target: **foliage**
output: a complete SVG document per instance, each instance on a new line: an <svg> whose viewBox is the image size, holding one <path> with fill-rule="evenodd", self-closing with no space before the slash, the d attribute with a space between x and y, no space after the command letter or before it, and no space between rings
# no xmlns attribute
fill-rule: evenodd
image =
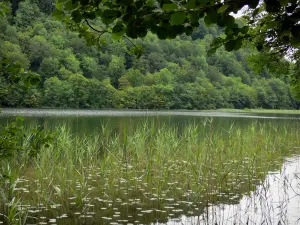
<svg viewBox="0 0 300 225"><path fill-rule="evenodd" d="M6 16L5 15L9 10L9 8L7 4L7 1L1 1L0 4L0 17Z"/></svg>
<svg viewBox="0 0 300 225"><path fill-rule="evenodd" d="M23 138L23 129L22 124L23 126L23 121L21 118L17 118L15 122L11 123L6 127L3 129L1 129L0 148L0 160L1 160L13 157L16 153L17 151L21 151L22 147L22 143L21 143L20 139Z"/></svg>
<svg viewBox="0 0 300 225"><path fill-rule="evenodd" d="M102 37L104 33L110 33L113 39L130 38L144 38L150 32L156 34L159 39L173 39L180 35L186 34L194 38L203 36L202 25L198 22L202 18L206 25L210 26L215 24L223 28L224 33L220 34L213 33L215 38L208 52L210 55L223 45L227 51L232 51L240 49L244 45L252 45L261 53L260 57L267 62L263 66L271 70L271 72L278 70L282 74L282 68L276 64L284 58L288 58L292 61L299 61L300 33L300 17L299 0L239 0L235 1L229 0L224 1L220 0L215 1L209 0L181 0L177 1L165 0L141 0L135 1L131 0L123 1L102 1L78 0L76 1L56 0L56 9L52 14L58 19L64 21L67 26L73 30L77 30L80 36L84 37L89 44L102 45L106 43ZM140 45L134 45L133 52L140 57L143 51ZM293 73L294 84L298 84L300 79L296 70ZM241 21L233 16L235 13L243 14ZM285 69L283 74L289 74L289 69ZM100 20L104 23L102 25L96 22ZM300 90L300 86L293 86ZM159 65L154 69L160 69Z"/></svg>
<svg viewBox="0 0 300 225"><path fill-rule="evenodd" d="M199 0L181 0L177 1L165 0L141 0L135 1L131 0L123 1L91 1L87 0L75 1L56 0L56 10L53 14L56 18L61 19L73 29L76 28L83 37L90 41L99 41L98 34L111 33L114 38L120 38L124 35L131 38L141 38L146 36L149 31L155 34L161 39L173 39L182 34L192 35L194 29L199 28L199 19L204 19L206 25L216 24L224 28L226 34L216 39L211 50L215 51L219 46L224 45L227 51L237 50L241 48L243 40L253 41L259 51L270 53L278 53L280 58L288 54L292 57L296 57L296 53L299 47L300 40L299 11L299 0L277 0L273 1L267 0L262 1L256 0L239 0L235 1L227 0L223 1ZM244 24L236 20L232 13L237 13L241 10L244 10ZM98 18L105 24L105 27L94 27L91 22Z"/></svg>
<svg viewBox="0 0 300 225"><path fill-rule="evenodd" d="M10 123L5 127L1 128L0 133L0 161L16 157L20 155L25 155L31 157L36 157L37 155L43 147L47 146L54 141L54 133L47 132L42 129L42 127L34 128L27 130L24 127L23 118L17 116L16 120Z"/></svg>
<svg viewBox="0 0 300 225"><path fill-rule="evenodd" d="M1 195L0 204L5 204L6 206L1 208L2 215L6 215L5 219L8 220L8 224L17 224L20 219L26 218L26 214L20 213L16 207L17 202L15 202L14 194L14 190L17 183L17 174L23 169L23 165L32 163L42 151L49 147L51 144L55 143L55 134L44 130L42 126L35 128L24 128L23 118L17 116L16 120L9 123L5 126L1 127L0 132L0 197ZM11 167L12 164L17 164L17 167Z"/></svg>
<svg viewBox="0 0 300 225"><path fill-rule="evenodd" d="M206 27L207 18L198 21L198 27L190 37L185 34L180 35L172 40L162 40L152 33L148 33L143 39L138 38L135 42L136 47L132 49L130 40L126 39L114 40L111 35L104 33L101 37L101 41L107 44L101 46L101 51L95 46L91 46L78 36L76 31L67 30L65 24L48 16L52 1L25 0L20 2L16 1L7 10L7 17L1 17L0 59L2 63L0 67L0 104L5 107L51 107L74 108L117 108L188 109L243 108L298 108L299 104L295 100L291 93L300 95L296 87L298 83L297 76L288 69L292 64L296 70L296 64L281 59L281 64L275 63L265 57L261 57L255 49L250 47L227 53L222 47L214 55L209 56L206 51L214 37L225 34L223 29L215 25ZM107 26L104 21L87 19L91 25L103 29ZM271 65L274 69L266 70L265 64ZM170 29L180 26L187 26L183 25L170 25ZM79 8L81 3L74 1ZM292 92L288 86L292 84ZM287 72L289 77L283 77ZM191 19L186 17L187 23ZM170 10L168 15L174 13Z"/></svg>

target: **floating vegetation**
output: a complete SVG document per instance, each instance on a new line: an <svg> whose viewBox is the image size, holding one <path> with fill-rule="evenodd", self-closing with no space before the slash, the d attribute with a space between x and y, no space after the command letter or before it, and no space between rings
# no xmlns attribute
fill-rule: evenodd
<svg viewBox="0 0 300 225"><path fill-rule="evenodd" d="M1 165L1 174L7 174L7 178L2 181L2 191L5 196L4 200L0 201L0 223L11 224L110 224L165 223L171 220L175 222L184 215L188 217L204 215L208 209L214 206L224 204L236 204L245 196L259 189L271 172L280 169L286 157L298 154L300 143L298 123L293 126L279 128L266 124L254 123L242 129L232 126L229 130L215 129L210 121L206 121L202 124L190 126L180 132L174 128L162 127L156 130L154 126L145 125L129 135L123 134L115 135L105 128L96 136L74 136L67 132L64 126L57 129L58 137L48 146L44 146L35 159L25 154L16 156L13 160L3 161Z"/></svg>

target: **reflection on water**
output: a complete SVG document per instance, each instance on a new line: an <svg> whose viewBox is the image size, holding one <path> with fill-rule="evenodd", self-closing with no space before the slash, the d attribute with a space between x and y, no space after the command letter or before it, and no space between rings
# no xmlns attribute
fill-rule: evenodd
<svg viewBox="0 0 300 225"><path fill-rule="evenodd" d="M74 110L66 109L62 110L52 109L3 109L0 114L0 125L4 125L16 116L23 116L27 125L41 125L46 128L52 128L62 124L67 124L67 126L73 133L86 134L98 133L102 128L102 126L107 126L115 132L120 134L126 128L128 132L132 132L138 127L145 123L154 123L155 127L165 126L166 125L177 129L181 129L192 124L200 124L208 118L212 118L214 127L225 129L229 129L234 124L240 127L246 127L255 121L262 123L270 123L281 126L284 125L292 125L300 120L300 114L277 114L255 113L238 113L216 112L188 111L159 111L137 110Z"/></svg>
<svg viewBox="0 0 300 225"><path fill-rule="evenodd" d="M279 119L299 119L299 114L286 114L264 113L252 113L240 112L242 113L234 112L215 112L211 111L207 112L203 111L173 110L85 110L63 109L11 109L7 108L2 110L2 116L14 116L37 117L72 117L76 116L87 117L124 117L155 116L186 116L209 117L215 117L248 118L256 118Z"/></svg>
<svg viewBox="0 0 300 225"><path fill-rule="evenodd" d="M300 224L300 156L296 156L292 158L286 159L280 171L270 172L267 176L263 184L259 185L256 190L245 196L240 200L238 204L220 204L211 206L205 209L202 215L195 217L191 217L183 216L179 219L167 222L167 224L219 224L217 225L229 224Z"/></svg>

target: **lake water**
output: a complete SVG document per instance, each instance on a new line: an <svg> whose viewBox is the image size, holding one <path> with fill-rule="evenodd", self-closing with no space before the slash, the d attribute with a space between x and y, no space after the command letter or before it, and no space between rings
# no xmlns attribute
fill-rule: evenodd
<svg viewBox="0 0 300 225"><path fill-rule="evenodd" d="M182 216L181 218L170 221L166 224L225 224L272 224L300 224L300 156L294 156L294 157L286 159L280 170L271 172L267 175L263 183L258 186L256 190L242 197L237 204L221 204L209 206L202 215L195 217L190 217Z"/></svg>
<svg viewBox="0 0 300 225"><path fill-rule="evenodd" d="M255 187L250 189L244 189L241 184L241 193L237 194L227 193L226 198L220 195L220 199L214 203L208 202L202 205L186 202L171 202L175 199L169 199L172 204L164 210L173 212L169 214L167 221L161 221L151 214L153 211L151 207L144 210L144 214L150 213L144 221L140 219L137 223L170 224L283 224L300 224L300 160L299 153L300 146L295 146L291 151L292 153L286 156L276 167L272 167L263 178L263 180L255 179L250 186ZM142 125L152 125L157 129L164 126L173 127L179 130L184 130L187 126L196 124L211 123L215 129L225 130L229 130L232 124L242 130L247 128L250 124L270 124L276 127L299 127L300 115L288 114L244 113L205 112L195 111L157 111L123 110L63 110L41 109L3 109L0 115L0 125L4 125L16 116L20 116L24 117L26 126L39 125L45 128L53 129L58 125L65 124L74 135L93 135L98 133L102 126L106 126L115 133L123 133L125 129L126 132L133 133L136 129ZM90 224L115 224L109 220L108 222L94 222ZM118 223L128 224L128 218L124 216L126 222L119 221ZM132 223L138 220L135 217ZM142 213L135 215L138 217Z"/></svg>
<svg viewBox="0 0 300 225"><path fill-rule="evenodd" d="M46 128L52 128L58 125L66 124L71 131L75 133L83 133L88 134L96 132L104 125L117 132L121 132L125 129L133 131L142 124L147 123L154 123L156 127L165 126L165 125L181 129L189 125L201 123L207 119L211 119L214 126L218 128L227 129L233 124L240 127L245 127L254 122L263 123L271 123L275 125L293 125L300 120L300 114L296 114L252 113L238 113L216 112L188 111L167 111L123 110L73 110L35 109L2 109L0 116L0 122L3 126L9 121L13 120L17 115L26 118L26 125L41 125Z"/></svg>

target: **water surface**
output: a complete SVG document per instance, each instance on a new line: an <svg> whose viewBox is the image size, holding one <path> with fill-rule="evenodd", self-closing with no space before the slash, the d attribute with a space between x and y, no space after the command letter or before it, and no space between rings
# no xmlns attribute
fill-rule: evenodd
<svg viewBox="0 0 300 225"><path fill-rule="evenodd" d="M194 124L202 123L208 119L212 120L214 127L225 129L229 129L233 124L240 127L245 127L254 122L263 123L271 123L278 126L287 124L292 125L298 122L300 118L300 114L248 113L208 112L198 111L163 110L159 111L149 110L93 110L49 109L2 109L0 116L0 124L5 125L9 121L13 120L17 116L23 116L27 125L40 125L46 128L52 128L58 125L66 124L71 131L75 133L83 133L87 134L97 132L104 125L118 132L122 132L125 128L130 131L134 131L138 127L145 123L154 123L156 127L165 126L165 125L181 129L189 125Z"/></svg>
<svg viewBox="0 0 300 225"><path fill-rule="evenodd" d="M226 192L218 192L212 189L207 191L205 195L201 196L197 202L188 201L188 193L185 200L179 199L183 197L169 195L168 193L176 193L176 182L166 190L164 199L158 199L154 191L133 198L128 202L123 202L117 199L113 200L103 200L98 196L93 196L98 205L104 209L91 219L93 214L78 215L78 224L124 224L128 223L137 224L148 224L152 223L167 224L300 224L300 158L298 154L300 146L294 146L284 158L280 158L263 174L253 175L250 181L247 174L236 172L235 176L240 178L243 182L235 183L231 179L231 189ZM283 127L295 128L299 126L300 115L288 114L244 113L211 112L193 111L114 110L65 110L43 109L3 109L0 115L0 124L4 125L18 116L25 117L25 126L37 125L47 128L54 129L57 125L65 124L74 135L82 134L91 135L97 134L104 126L112 130L115 135L125 132L132 133L141 126L152 126L156 129L165 126L184 131L187 126L208 123L206 133L212 130L229 131L233 125L242 131L254 124L256 128L264 124L270 124L275 133ZM174 165L184 162L172 162L172 165L165 165L172 167L170 174L176 177L176 173L180 173ZM57 224L68 224L73 218L58 217L54 220L61 221ZM41 211L41 215L31 209L32 216L47 218L48 212ZM128 189L126 182L120 183L116 189L125 190L132 194ZM213 183L214 177L205 178L207 183ZM247 167L248 160L246 158L242 166ZM97 176L91 177L90 181L98 180ZM59 214L59 207L51 209ZM139 187L149 188L145 184L141 183ZM144 172L140 173L138 177L142 177ZM88 201L87 208L92 204ZM71 197L70 204L74 201ZM110 179L109 175L105 179Z"/></svg>

